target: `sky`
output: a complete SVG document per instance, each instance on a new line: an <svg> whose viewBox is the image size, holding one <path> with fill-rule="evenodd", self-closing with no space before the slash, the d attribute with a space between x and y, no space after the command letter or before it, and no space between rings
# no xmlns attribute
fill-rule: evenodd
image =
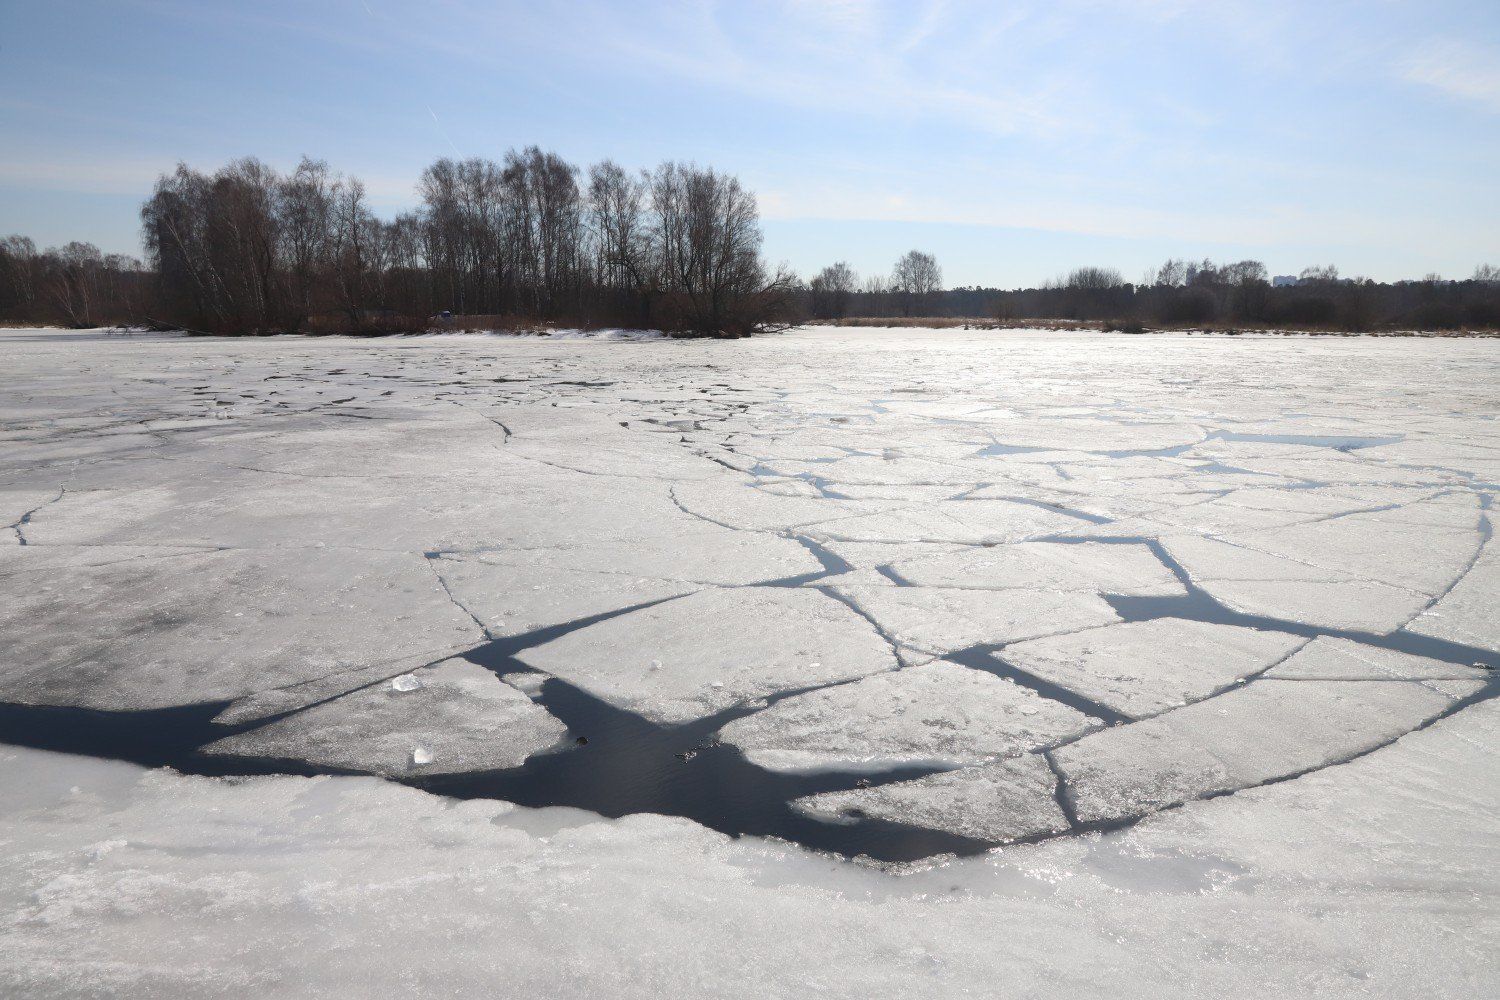
<svg viewBox="0 0 1500 1000"><path fill-rule="evenodd" d="M108 251L139 252L138 209L157 175L182 161L206 171L248 154L287 170L307 154L363 179L383 215L413 207L418 174L438 156L501 156L534 143L583 165L608 157L631 168L682 159L735 173L759 196L769 258L807 274L842 258L863 274L883 272L908 248L936 253L948 285L1031 286L1080 264L1115 267L1132 280L1167 257L1263 260L1274 274L1335 262L1345 275L1467 277L1481 261L1500 264L1500 3L1495 0L1060 0L1010 3L1003 0L441 0L435 3L391 0L0 0L0 234L25 233L44 246L85 239Z"/></svg>

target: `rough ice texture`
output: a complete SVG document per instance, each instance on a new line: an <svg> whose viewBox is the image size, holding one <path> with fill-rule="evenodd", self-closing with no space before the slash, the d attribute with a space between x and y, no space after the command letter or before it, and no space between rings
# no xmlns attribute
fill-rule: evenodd
<svg viewBox="0 0 1500 1000"><path fill-rule="evenodd" d="M1409 625L1411 631L1489 650L1500 650L1500 562L1500 547L1491 539L1468 573Z"/></svg>
<svg viewBox="0 0 1500 1000"><path fill-rule="evenodd" d="M4 780L0 995L665 995L983 995L1004 981L1020 994L1485 996L1494 991L1495 729L1492 675L1497 575L1486 500L1500 474L1489 433L1500 398L1493 344L1463 341L1118 338L1089 333L816 330L728 343L633 344L457 337L382 341L139 337L0 331L0 589L0 699L121 710L234 699L221 722L307 721L370 696L434 698L434 685L397 693L390 681L494 637L555 674L661 722L793 704L796 690L884 676L895 664L1116 622L1186 617L1214 650L1191 672L1169 627L1154 650L1120 629L1120 649L1091 649L1080 675L1032 675L1041 704L1099 701L1164 714L1092 734L1054 751L1083 817L1133 816L1188 799L1126 834L1070 839L934 869L905 883L655 816L601 824L580 813L532 815L494 803L455 804L369 781L211 783L26 753ZM1029 776L978 767L876 795L903 799L905 816L1003 838L1057 823L1032 756ZM445 766L434 710L414 719L359 710L321 751L357 766ZM1222 621L1239 613L1286 632L1342 630L1245 686L1205 687L1265 660L1240 653ZM845 720L873 742L909 722L880 716L877 698ZM463 698L446 731L473 734L485 711ZM1364 633L1386 633L1425 658L1388 653ZM1003 741L986 729L968 749Z"/></svg>
<svg viewBox="0 0 1500 1000"><path fill-rule="evenodd" d="M595 624L519 654L525 664L562 678L606 700L660 722L683 722L778 692L858 678L897 666L889 646L864 619L836 600L815 590L786 588L743 588L701 592Z"/></svg>
<svg viewBox="0 0 1500 1000"><path fill-rule="evenodd" d="M882 541L905 540L992 545L1056 533L1077 526L1080 519L1027 505L1001 500L956 500L934 502L918 512L908 511L872 514L818 525L808 530L813 536L850 541Z"/></svg>
<svg viewBox="0 0 1500 1000"><path fill-rule="evenodd" d="M996 592L930 587L894 587L871 584L831 587L833 592L863 613L896 645L904 661L914 663L973 646L996 645L1091 627L1119 619L1109 605L1093 594L1041 591L1004 591Z"/></svg>
<svg viewBox="0 0 1500 1000"><path fill-rule="evenodd" d="M1432 720L1452 706L1454 697L1420 684L1382 681L1367 682L1260 680L1225 694L1148 720L1095 733L1056 751L1053 757L1067 780L1077 816L1086 823L1135 816L1188 800L1257 785L1314 770L1366 753ZM1470 681L1466 693L1479 689L1480 682Z"/></svg>
<svg viewBox="0 0 1500 1000"><path fill-rule="evenodd" d="M1348 580L1330 582L1271 580L1267 581L1226 581L1205 583L1202 589L1232 610L1251 615L1301 623L1320 628L1387 634L1393 632L1429 602L1424 595L1365 580Z"/></svg>
<svg viewBox="0 0 1500 1000"><path fill-rule="evenodd" d="M1313 680L1429 681L1440 680L1488 680L1492 672L1480 667L1445 662L1426 657L1377 648L1344 639L1324 638L1314 640L1265 674L1269 678Z"/></svg>
<svg viewBox="0 0 1500 1000"><path fill-rule="evenodd" d="M946 830L977 839L1000 843L1064 831L1070 825L1055 797L1056 777L1044 758L1034 753L933 775L918 779L851 791L823 793L797 800L796 807L809 815L834 818L863 816Z"/></svg>
<svg viewBox="0 0 1500 1000"><path fill-rule="evenodd" d="M205 751L212 754L296 759L333 768L390 775L494 770L519 766L528 756L559 743L567 728L519 690L504 683L490 671L461 659L451 659L397 676L408 683L377 682L256 729L212 743Z"/></svg>
<svg viewBox="0 0 1500 1000"><path fill-rule="evenodd" d="M1035 543L960 551L957 555L942 555L898 563L892 568L902 579L919 586L1014 590L1018 589L1088 591L1136 595L1182 594L1184 588L1168 569L1144 546L1106 543L1057 544Z"/></svg>
<svg viewBox="0 0 1500 1000"><path fill-rule="evenodd" d="M1410 520L1387 513L1354 514L1303 525L1252 532L1242 536L1247 543L1271 553L1291 557L1336 573L1437 596L1453 584L1473 560L1478 542L1473 506L1462 508L1463 519L1434 524L1422 518L1420 508ZM1434 513L1445 509L1434 504Z"/></svg>
<svg viewBox="0 0 1500 1000"><path fill-rule="evenodd" d="M1006 662L1132 717L1148 716L1207 696L1238 680L1268 668L1307 641L1296 636L1231 626L1167 618L1144 622L1125 623L1011 645L1002 652Z"/></svg>
<svg viewBox="0 0 1500 1000"><path fill-rule="evenodd" d="M526 552L513 554L504 553L434 559L432 569L439 574L452 597L494 637L521 635L634 606L681 596L696 589L692 583L619 572L578 571L564 566L555 552Z"/></svg>
<svg viewBox="0 0 1500 1000"><path fill-rule="evenodd" d="M263 689L304 681L403 653L435 649L483 637L470 618L450 602L420 555L367 551L271 551L246 549L86 565L51 566L44 556L6 580L9 599L0 603L0 626L10 649L0 672L0 699L30 703L140 709L235 698Z"/></svg>
<svg viewBox="0 0 1500 1000"><path fill-rule="evenodd" d="M910 762L972 763L1027 751L1084 732L1093 722L1078 712L990 674L945 662L937 662L794 696L723 728L720 739L741 749L754 762L773 769L802 769Z"/></svg>
<svg viewBox="0 0 1500 1000"><path fill-rule="evenodd" d="M281 687L265 688L231 702L213 721L225 725L237 725L289 712L295 712L361 688L397 677L448 659L468 648L466 644L442 650L428 651L416 655L378 660L368 666L347 669L327 674L308 681L298 682Z"/></svg>

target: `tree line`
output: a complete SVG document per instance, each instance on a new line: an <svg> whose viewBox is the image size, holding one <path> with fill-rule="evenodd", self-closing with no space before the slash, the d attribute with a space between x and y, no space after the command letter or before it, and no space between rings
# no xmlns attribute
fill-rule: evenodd
<svg viewBox="0 0 1500 1000"><path fill-rule="evenodd" d="M373 214L363 183L307 158L288 174L248 157L208 174L182 165L160 178L140 210L145 262L76 242L43 251L20 235L0 240L0 320L71 325L142 324L212 333L386 333L453 327L525 328L541 324L659 328L679 335L738 336L775 324L811 319L943 317L1003 320L1053 319L1175 326L1258 325L1355 330L1397 327L1439 329L1500 326L1500 269L1482 265L1471 280L1452 282L1437 278L1387 283L1341 278L1336 267L1309 267L1291 282L1273 281L1263 263L1169 260L1133 284L1111 267L1082 267L1033 289L946 288L936 256L916 249L898 258L889 274L860 275L846 262L833 263L806 280L764 263L756 199L734 176L672 162L634 173L608 160L583 170L533 146L501 159L438 159L418 179L418 207L387 220Z"/></svg>
<svg viewBox="0 0 1500 1000"><path fill-rule="evenodd" d="M913 252L901 260L888 278L880 274L862 279L845 263L834 264L808 282L801 297L802 314L811 319L872 318L923 316L1014 321L1037 319L1110 322L1125 325L1154 324L1164 326L1254 325L1354 331L1389 328L1434 330L1500 327L1500 268L1481 264L1468 280L1450 281L1433 274L1419 280L1378 283L1366 278L1342 278L1336 266L1308 267L1286 283L1274 284L1263 262L1251 260L1222 263L1173 259L1148 272L1139 283L1127 282L1117 269L1083 266L1038 287L1007 290L975 286L944 289L924 284L918 291L902 278L908 258L932 256ZM935 259L929 269L940 276Z"/></svg>
<svg viewBox="0 0 1500 1000"><path fill-rule="evenodd" d="M329 332L368 333L430 329L435 318L454 314L508 327L540 323L650 327L685 335L738 336L775 321L792 311L795 278L761 261L762 237L755 198L736 178L707 168L671 162L634 174L607 160L585 171L533 146L506 154L503 161L440 159L422 172L418 208L385 221L371 212L364 184L307 158L286 175L253 158L238 160L209 175L183 165L159 179L140 212L146 261L104 256L84 243L39 253L29 241L11 237L0 250L0 317L78 325L135 321L211 333Z"/></svg>

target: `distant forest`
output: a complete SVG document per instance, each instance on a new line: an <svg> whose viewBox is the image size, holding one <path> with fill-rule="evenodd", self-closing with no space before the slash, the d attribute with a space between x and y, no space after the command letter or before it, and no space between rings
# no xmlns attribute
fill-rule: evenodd
<svg viewBox="0 0 1500 1000"><path fill-rule="evenodd" d="M1029 319L1095 321L1118 328L1263 327L1356 332L1392 329L1439 331L1500 328L1500 267L1480 265L1470 280L1452 281L1434 275L1418 280L1381 283L1365 278L1342 278L1335 266L1307 268L1287 283L1274 286L1263 263L1251 260L1224 264L1170 260L1135 283L1127 282L1117 270L1086 266L1036 288L1006 290L976 286L917 293L880 275L860 282L844 264L825 269L806 286L803 305L811 319L909 317L970 318L1011 322Z"/></svg>
<svg viewBox="0 0 1500 1000"><path fill-rule="evenodd" d="M1500 269L1483 264L1469 280L1426 279L1391 283L1341 277L1335 267L1307 268L1291 282L1274 282L1261 262L1168 261L1134 284L1110 268L1083 267L1035 289L945 288L935 256L914 250L897 260L890 274L861 277L846 263L831 264L806 280L764 262L756 198L732 176L692 165L666 163L650 171L630 172L607 160L583 170L534 146L493 161L440 159L420 175L418 208L383 221L370 210L363 184L309 158L286 175L253 158L236 161L209 175L183 166L160 178L141 210L144 261L77 242L42 251L21 235L0 239L0 321L78 326L143 325L217 334L310 333L391 333L460 328L527 329L545 325L654 328L685 336L738 336L779 324L864 317L1099 321L1119 328L1241 326L1357 331L1387 329L1455 330L1500 328Z"/></svg>

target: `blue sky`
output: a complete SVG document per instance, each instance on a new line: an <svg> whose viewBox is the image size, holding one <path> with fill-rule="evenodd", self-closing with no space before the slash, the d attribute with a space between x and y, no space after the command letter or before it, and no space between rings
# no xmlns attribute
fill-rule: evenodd
<svg viewBox="0 0 1500 1000"><path fill-rule="evenodd" d="M1276 274L1334 261L1347 275L1464 277L1482 260L1500 264L1500 2L1489 0L1254 2L1231 0L1060 0L1031 3L900 0L406 2L369 0L279 2L0 0L0 233L23 232L44 245L86 238L109 250L137 250L136 209L157 174L180 160L205 169L247 153L288 168L305 152L365 179L381 212L410 206L417 174L436 156L499 156L509 147L537 143L582 164L609 156L631 167L688 159L738 173L760 196L768 255L806 273L841 257L863 272L882 271L911 246L937 252L949 284L1031 285L1078 263L1117 266L1131 279L1166 256L1263 259Z"/></svg>

